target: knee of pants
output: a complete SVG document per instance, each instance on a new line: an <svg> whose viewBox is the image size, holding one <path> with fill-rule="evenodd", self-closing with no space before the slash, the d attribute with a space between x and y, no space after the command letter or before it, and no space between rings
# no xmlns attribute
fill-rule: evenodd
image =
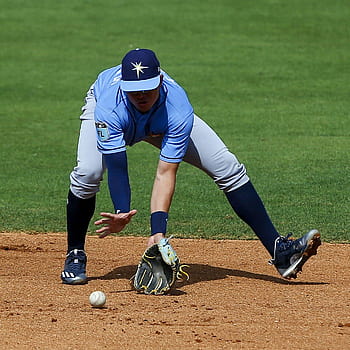
<svg viewBox="0 0 350 350"><path fill-rule="evenodd" d="M221 162L218 162L215 172L211 175L214 181L218 185L219 189L225 192L229 192L237 189L249 181L249 178L246 171L244 164L238 162L237 158L231 153L227 152L224 156L222 156Z"/></svg>
<svg viewBox="0 0 350 350"><path fill-rule="evenodd" d="M100 183L103 179L104 167L93 169L84 169L80 167L76 167L70 174L70 181L71 183L70 188L74 195L78 197L83 199L87 199L92 197L99 191L100 187Z"/></svg>

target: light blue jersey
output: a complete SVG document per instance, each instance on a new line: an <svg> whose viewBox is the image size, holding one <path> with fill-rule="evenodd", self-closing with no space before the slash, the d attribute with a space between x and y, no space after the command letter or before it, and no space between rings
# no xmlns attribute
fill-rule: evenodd
<svg viewBox="0 0 350 350"><path fill-rule="evenodd" d="M158 100L148 113L142 113L136 110L127 97L126 93L120 89L121 69L121 65L102 71L94 84L94 93L96 101L95 118L99 151L103 154L108 154L126 151L126 146L130 146L149 137L163 135L160 153L160 159L167 162L174 163L180 162L183 158L187 149L194 118L193 109L184 90L172 79L163 71L163 82L160 91L160 95Z"/></svg>

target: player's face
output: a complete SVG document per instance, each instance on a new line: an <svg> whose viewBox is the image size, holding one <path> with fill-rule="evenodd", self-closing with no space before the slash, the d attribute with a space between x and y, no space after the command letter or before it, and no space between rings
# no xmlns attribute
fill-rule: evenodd
<svg viewBox="0 0 350 350"><path fill-rule="evenodd" d="M133 105L134 105L136 109L143 113L145 113L149 111L153 106L157 100L159 96L159 88L157 88L153 90L146 91L128 92L127 94L128 98Z"/></svg>
<svg viewBox="0 0 350 350"><path fill-rule="evenodd" d="M147 112L151 109L158 99L159 97L159 92L162 81L161 79L161 82L159 86L155 89L146 91L142 91L128 92L127 93L128 98L135 108L142 113L146 113Z"/></svg>

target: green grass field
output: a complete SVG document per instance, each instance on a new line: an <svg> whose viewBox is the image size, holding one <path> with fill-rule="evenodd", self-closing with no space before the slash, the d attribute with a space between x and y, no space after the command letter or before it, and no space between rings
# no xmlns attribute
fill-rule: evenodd
<svg viewBox="0 0 350 350"><path fill-rule="evenodd" d="M349 23L350 5L347 0L255 0L195 0L166 2L161 0L139 1L106 0L102 1L0 0L1 9L0 92L1 165L0 178L0 231L65 232L65 207L70 171L74 165L79 124L79 115L85 93L100 71L117 64L129 49L140 47L150 48L156 51L164 69L186 89L197 114L213 126L228 146L245 165L277 228L283 234L292 231L298 236L311 228L318 228L327 241L349 242L350 192L350 117ZM234 238L255 238L249 228L235 216L222 194L207 176L183 163L179 172L177 189L170 215L169 231L177 237ZM149 198L159 151L143 143L129 149L130 176L133 192L132 207L140 211L133 222L123 234L148 235ZM105 181L98 197L97 219L99 211L113 210ZM92 224L89 232L95 232Z"/></svg>

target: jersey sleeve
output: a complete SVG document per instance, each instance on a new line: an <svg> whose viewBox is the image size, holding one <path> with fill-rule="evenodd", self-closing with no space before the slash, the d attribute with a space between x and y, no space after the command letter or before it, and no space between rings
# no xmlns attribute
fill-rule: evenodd
<svg viewBox="0 0 350 350"><path fill-rule="evenodd" d="M124 133L122 127L118 118L113 115L117 112L113 111L108 113L105 110L104 112L102 107L97 105L95 109L95 122L97 138L97 147L99 151L103 154L110 154L115 153L122 152L126 150L126 143L124 137Z"/></svg>
<svg viewBox="0 0 350 350"><path fill-rule="evenodd" d="M116 92L118 91L120 76L120 66L116 66L103 71L99 75L93 86L94 90L94 95L96 100L96 104L94 112L97 140L97 149L103 154L108 154L126 151L125 142L121 119L117 117L119 114L116 109Z"/></svg>
<svg viewBox="0 0 350 350"><path fill-rule="evenodd" d="M180 118L170 121L167 133L164 135L160 155L160 159L166 162L173 163L177 163L181 162L187 150L190 139L190 135L192 130L194 116L192 111L184 117Z"/></svg>
<svg viewBox="0 0 350 350"><path fill-rule="evenodd" d="M163 86L165 87L165 91L167 95L166 100L166 106L168 126L167 130L163 137L160 155L161 160L172 163L177 163L181 162L187 150L193 125L194 117L194 112L191 104L184 89L171 78L168 74L163 71Z"/></svg>

